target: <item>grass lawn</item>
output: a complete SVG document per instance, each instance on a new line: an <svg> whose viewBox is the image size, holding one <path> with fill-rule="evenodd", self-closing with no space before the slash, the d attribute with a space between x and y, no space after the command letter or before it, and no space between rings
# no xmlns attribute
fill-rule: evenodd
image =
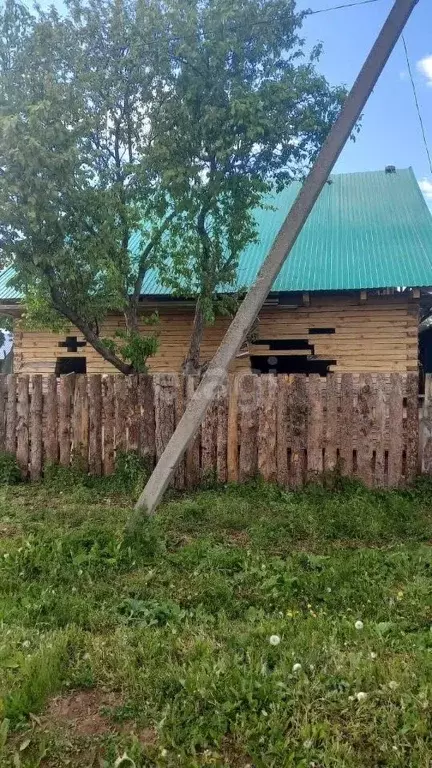
<svg viewBox="0 0 432 768"><path fill-rule="evenodd" d="M0 491L0 746L0 766L29 767L148 766L187 768L210 766L245 768L407 766L430 768L432 757L432 485L423 484L408 492L370 492L354 485L331 492L315 487L296 494L261 485L215 489L165 502L157 518L143 526L140 544L125 544L122 531L132 500L109 483L87 487L74 475L59 476L46 485L3 487Z"/></svg>

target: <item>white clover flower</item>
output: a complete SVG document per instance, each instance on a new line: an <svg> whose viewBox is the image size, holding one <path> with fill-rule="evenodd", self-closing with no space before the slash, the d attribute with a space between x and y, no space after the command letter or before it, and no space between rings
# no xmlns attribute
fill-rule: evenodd
<svg viewBox="0 0 432 768"><path fill-rule="evenodd" d="M389 688L392 690L396 690L398 687L398 682L393 680L389 682Z"/></svg>
<svg viewBox="0 0 432 768"><path fill-rule="evenodd" d="M362 691L361 691L356 694L357 701L360 702L364 701L367 697L367 693Z"/></svg>
<svg viewBox="0 0 432 768"><path fill-rule="evenodd" d="M169 754L168 753L167 749L163 748L162 750L161 748L161 756L163 757L165 757Z"/></svg>
<svg viewBox="0 0 432 768"><path fill-rule="evenodd" d="M311 749L313 745L313 741L312 739L308 739L303 743L303 747L306 749Z"/></svg>
<svg viewBox="0 0 432 768"><path fill-rule="evenodd" d="M371 651L370 653L370 657L373 661L374 660L378 657L377 656L376 652Z"/></svg>
<svg viewBox="0 0 432 768"><path fill-rule="evenodd" d="M295 663L292 668L292 671L295 673L301 670L302 666L300 663Z"/></svg>
<svg viewBox="0 0 432 768"><path fill-rule="evenodd" d="M29 648L31 643L30 642L29 640L25 640L24 642L23 640L22 646L25 648Z"/></svg>
<svg viewBox="0 0 432 768"><path fill-rule="evenodd" d="M276 646L280 644L281 640L280 636L276 635L271 635L269 639L269 643L273 646Z"/></svg>
<svg viewBox="0 0 432 768"><path fill-rule="evenodd" d="M363 622L361 620L357 620L355 623L355 628L358 630L362 630L364 626Z"/></svg>

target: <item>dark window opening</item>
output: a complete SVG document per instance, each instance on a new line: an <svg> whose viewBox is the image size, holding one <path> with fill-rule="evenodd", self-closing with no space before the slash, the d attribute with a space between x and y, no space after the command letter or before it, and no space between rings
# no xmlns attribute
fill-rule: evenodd
<svg viewBox="0 0 432 768"><path fill-rule="evenodd" d="M56 376L58 376L73 373L82 374L86 373L86 357L61 357L57 359L56 363L55 372Z"/></svg>
<svg viewBox="0 0 432 768"><path fill-rule="evenodd" d="M296 373L301 373L310 374L317 373L322 376L326 376L329 372L330 366L336 365L337 361L333 359L323 359L311 358L305 355L291 355L283 356L271 355L268 357L264 355L260 356L251 355L251 368L253 372L262 374L269 373L281 374Z"/></svg>
<svg viewBox="0 0 432 768"><path fill-rule="evenodd" d="M256 344L268 345L270 350L311 350L311 354L314 354L314 348L307 339L279 339L275 340L259 339Z"/></svg>
<svg viewBox="0 0 432 768"><path fill-rule="evenodd" d="M309 328L308 334L312 335L331 334L335 334L335 328L326 327L322 327L320 328Z"/></svg>

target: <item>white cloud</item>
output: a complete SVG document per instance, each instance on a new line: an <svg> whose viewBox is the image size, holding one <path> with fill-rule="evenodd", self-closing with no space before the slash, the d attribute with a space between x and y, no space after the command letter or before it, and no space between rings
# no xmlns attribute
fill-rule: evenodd
<svg viewBox="0 0 432 768"><path fill-rule="evenodd" d="M399 74L399 77L401 81L407 81L408 79L408 73L406 70L402 70Z"/></svg>
<svg viewBox="0 0 432 768"><path fill-rule="evenodd" d="M432 181L426 178L423 178L423 179L419 181L419 186L425 197L427 201L432 201Z"/></svg>
<svg viewBox="0 0 432 768"><path fill-rule="evenodd" d="M417 62L417 68L420 73L426 78L428 85L432 87L432 54L431 54L424 57Z"/></svg>

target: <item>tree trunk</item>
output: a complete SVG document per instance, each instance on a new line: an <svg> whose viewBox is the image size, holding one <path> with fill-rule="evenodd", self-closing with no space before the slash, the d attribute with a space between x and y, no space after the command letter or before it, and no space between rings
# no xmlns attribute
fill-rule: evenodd
<svg viewBox="0 0 432 768"><path fill-rule="evenodd" d="M200 373L200 353L205 323L204 314L202 309L200 300L198 298L196 305L194 319L189 346L188 352L183 365L183 373L187 375L194 375Z"/></svg>

